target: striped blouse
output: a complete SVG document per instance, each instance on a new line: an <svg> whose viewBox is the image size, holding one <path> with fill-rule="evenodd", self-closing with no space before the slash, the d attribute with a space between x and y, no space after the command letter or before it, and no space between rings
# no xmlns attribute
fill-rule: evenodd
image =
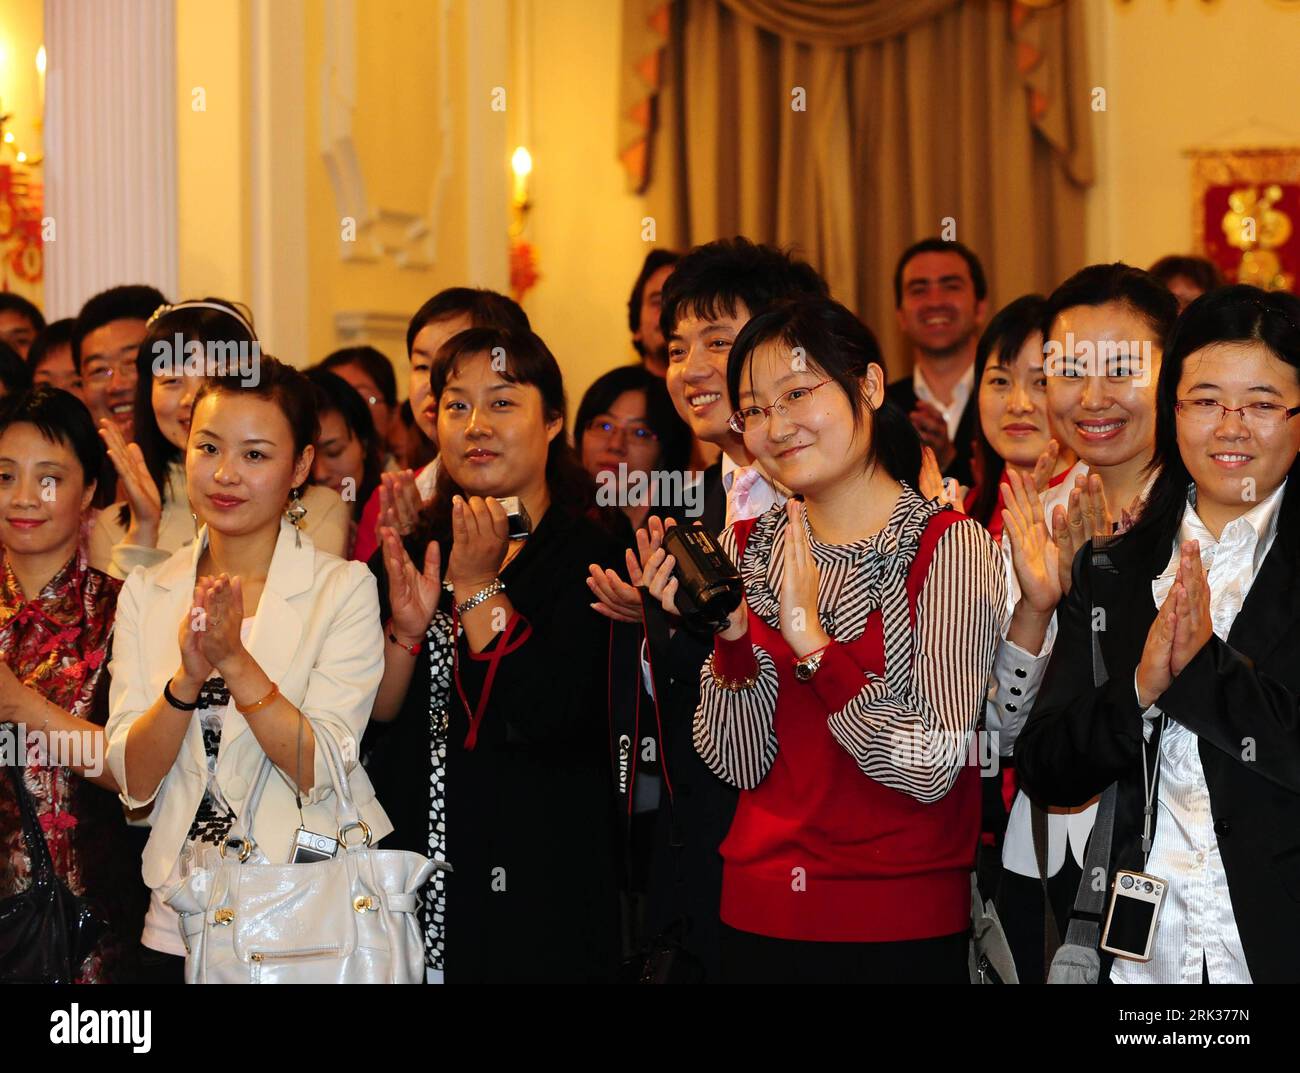
<svg viewBox="0 0 1300 1073"><path fill-rule="evenodd" d="M808 532L811 552L819 568L818 615L824 630L837 642L852 642L863 633L870 615L879 610L884 617L885 675L865 673L862 688L842 709L825 713L830 733L870 779L926 803L947 795L966 760L971 734L978 724L1006 609L1003 558L984 528L969 518L952 524L939 540L911 622L905 584L927 523L941 508L905 486L886 526L871 538L849 545L823 545ZM696 750L719 777L745 790L758 786L770 771L779 749L774 726L779 677L771 654L754 644L759 673L752 688L735 692L717 686L707 663L701 673L701 699L694 725ZM782 505L770 510L755 523L740 565L750 611L777 630L787 517ZM738 547L733 526L722 533L721 544L735 562Z"/></svg>

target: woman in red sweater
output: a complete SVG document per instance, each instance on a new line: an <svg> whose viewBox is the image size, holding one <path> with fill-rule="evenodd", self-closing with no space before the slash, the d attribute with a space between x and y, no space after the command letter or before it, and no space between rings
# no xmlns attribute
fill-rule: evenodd
<svg viewBox="0 0 1300 1073"><path fill-rule="evenodd" d="M981 525L915 492L921 449L907 417L884 399L885 377L876 340L847 308L822 298L775 309L751 320L734 343L727 368L734 426L767 472L799 497L724 531L721 544L740 568L746 594L702 671L702 695L694 726L695 747L714 772L743 791L723 853L723 978L735 981L832 982L965 982L971 872L980 829L979 771L968 761L1006 606L1002 557ZM650 591L674 611L673 561L660 550L647 564Z"/></svg>

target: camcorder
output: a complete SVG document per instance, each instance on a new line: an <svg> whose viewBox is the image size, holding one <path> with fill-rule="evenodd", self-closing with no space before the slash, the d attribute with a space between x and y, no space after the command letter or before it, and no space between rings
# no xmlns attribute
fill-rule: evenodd
<svg viewBox="0 0 1300 1073"><path fill-rule="evenodd" d="M691 526L676 525L668 527L664 535L663 548L676 559L673 576L679 581L675 601L679 614L687 624L700 631L720 632L727 627L730 614L738 607L743 597L743 586L739 572L713 536L698 523Z"/></svg>

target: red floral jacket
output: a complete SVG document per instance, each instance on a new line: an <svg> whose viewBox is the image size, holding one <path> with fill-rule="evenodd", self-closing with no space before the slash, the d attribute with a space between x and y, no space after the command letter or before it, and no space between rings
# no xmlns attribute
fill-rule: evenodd
<svg viewBox="0 0 1300 1073"><path fill-rule="evenodd" d="M0 653L18 679L40 695L79 718L102 723L105 712L94 710L106 665L120 581L88 566L81 550L48 583L36 597L27 601L6 557L0 549ZM24 775L26 787L33 797L57 873L75 894L87 895L76 833L81 813L80 777L67 768L51 764L38 726L26 726ZM23 836L19 808L9 778L0 778L0 898L24 890L30 882L30 863ZM88 967L92 979L97 967Z"/></svg>

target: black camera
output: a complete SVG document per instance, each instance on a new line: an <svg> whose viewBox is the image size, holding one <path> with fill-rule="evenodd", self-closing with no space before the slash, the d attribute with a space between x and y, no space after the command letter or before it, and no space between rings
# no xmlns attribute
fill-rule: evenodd
<svg viewBox="0 0 1300 1073"><path fill-rule="evenodd" d="M689 526L675 525L666 529L663 542L664 549L675 558L674 576L679 582L675 598L678 611L687 624L697 629L720 632L727 627L729 616L739 605L743 597L743 585L739 572L713 536L700 524Z"/></svg>

